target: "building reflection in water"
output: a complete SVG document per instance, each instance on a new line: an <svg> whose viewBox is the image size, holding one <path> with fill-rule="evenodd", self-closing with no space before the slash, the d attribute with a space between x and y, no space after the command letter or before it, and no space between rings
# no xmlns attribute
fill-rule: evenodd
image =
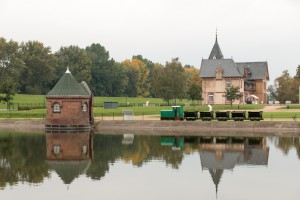
<svg viewBox="0 0 300 200"><path fill-rule="evenodd" d="M89 130L76 131L72 131L62 132L58 131L52 132L46 132L46 145L47 149L46 156L47 162L50 168L58 174L65 184L69 184L76 178L81 174L85 174L91 164L91 161L93 157L93 139L92 135Z"/></svg>
<svg viewBox="0 0 300 200"><path fill-rule="evenodd" d="M122 144L129 145L133 144L134 140L134 134L130 134L126 133L128 134L123 134Z"/></svg>
<svg viewBox="0 0 300 200"><path fill-rule="evenodd" d="M93 139L92 134L88 131L83 132L46 132L46 144L47 148L46 157L49 167L59 175L65 184L69 184L82 173L94 179L99 179L105 175L109 170L109 163L114 163L115 160L121 158L125 160L131 160L141 165L149 159L154 157L161 158L176 167L181 163L185 153L190 152L199 152L202 169L209 171L217 191L224 170L233 170L236 165L247 165L268 166L269 148L267 145L266 138L260 137L227 137L205 136L166 136L156 137L140 136L136 137L132 134L124 134L121 136L110 136L95 135L96 150L95 159L92 164L93 152ZM146 147L147 151L138 147ZM165 146L166 148L159 147Z"/></svg>
<svg viewBox="0 0 300 200"><path fill-rule="evenodd" d="M233 170L236 165L251 165L266 166L268 165L269 149L267 145L266 138L260 137L250 138L252 137L218 137L215 136L211 137L198 137L200 158L202 167L203 170L207 170L210 172L211 176L216 188L216 195L217 193L219 184L224 170Z"/></svg>

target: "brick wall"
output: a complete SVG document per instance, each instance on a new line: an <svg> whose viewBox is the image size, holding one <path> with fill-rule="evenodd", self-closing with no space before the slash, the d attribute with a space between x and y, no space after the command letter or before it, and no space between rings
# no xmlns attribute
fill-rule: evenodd
<svg viewBox="0 0 300 200"><path fill-rule="evenodd" d="M90 119L89 115L90 109L88 108L87 111L83 111L83 103L87 103L88 107L89 107L90 107L89 102L90 104L89 98L46 98L47 102L47 110L45 124L48 125L89 125L90 121ZM54 112L54 108L53 107L56 102L60 105L60 112Z"/></svg>
<svg viewBox="0 0 300 200"><path fill-rule="evenodd" d="M47 157L48 160L86 160L91 158L92 154L92 147L91 136L89 132L85 132L87 133L47 133L46 135ZM53 151L54 146L60 146L60 153L55 155L54 150ZM87 149L86 153L83 152L83 146L87 146Z"/></svg>

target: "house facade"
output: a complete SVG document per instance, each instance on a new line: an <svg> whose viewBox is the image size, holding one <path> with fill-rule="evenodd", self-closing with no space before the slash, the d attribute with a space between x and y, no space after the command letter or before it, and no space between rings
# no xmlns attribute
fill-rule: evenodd
<svg viewBox="0 0 300 200"><path fill-rule="evenodd" d="M200 76L202 79L202 90L203 104L228 104L230 103L227 99L225 94L226 88L230 88L232 86L240 88L240 93L244 94L242 98L233 102L235 104L239 104L244 102L261 103L267 103L267 82L269 79L268 66L267 62L235 62L232 58L228 59L225 59L218 43L217 36L216 37L215 43L211 52L208 59L202 59L200 70Z"/></svg>
<svg viewBox="0 0 300 200"><path fill-rule="evenodd" d="M67 70L51 91L46 95L46 108L47 110L45 122L45 129L82 129L91 128L94 120L93 115L93 95L90 90L88 86L84 81L80 83L77 82L69 70Z"/></svg>

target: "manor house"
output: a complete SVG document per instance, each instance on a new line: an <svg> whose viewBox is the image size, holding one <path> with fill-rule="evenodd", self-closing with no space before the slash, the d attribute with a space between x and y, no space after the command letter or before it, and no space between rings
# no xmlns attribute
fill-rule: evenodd
<svg viewBox="0 0 300 200"><path fill-rule="evenodd" d="M200 71L200 76L202 79L202 90L203 104L231 104L226 98L225 91L226 88L230 88L232 86L240 88L240 93L244 94L242 98L233 102L235 104L239 104L244 102L261 103L267 103L267 82L269 79L268 66L268 62L236 62L231 58L225 59L220 48L216 35L215 43L212 49L208 59L202 59Z"/></svg>

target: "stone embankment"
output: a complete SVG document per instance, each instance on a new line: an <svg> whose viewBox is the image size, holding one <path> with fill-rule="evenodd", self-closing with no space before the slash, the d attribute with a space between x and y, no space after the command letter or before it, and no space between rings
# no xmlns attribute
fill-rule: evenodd
<svg viewBox="0 0 300 200"><path fill-rule="evenodd" d="M3 132L7 131L12 132L32 132L30 133L43 132L44 130L45 124L44 120L36 119L37 120L30 119L32 120L21 120L3 119L1 120L0 121L0 131Z"/></svg>
<svg viewBox="0 0 300 200"><path fill-rule="evenodd" d="M236 134L240 133L241 134L263 133L266 135L285 135L289 132L289 135L300 135L300 122L273 122L269 121L265 122L264 121L256 122L245 121L241 122L227 121L164 121L98 121L95 125L95 132L102 133L125 133L148 134L158 133L163 134L173 134L177 133L184 134L189 134L198 135L212 133L221 133L227 135Z"/></svg>
<svg viewBox="0 0 300 200"><path fill-rule="evenodd" d="M160 135L160 134L171 135L177 134L196 135L218 134L223 135L251 135L256 134L270 136L274 135L279 136L300 136L300 122L296 121L281 122L277 121L263 121L257 122L245 121L241 122L229 121L172 121L146 120L134 120L130 121L120 120L101 120L95 122L94 131L95 133L104 134L119 134L126 133ZM0 120L0 131L3 132L9 131L10 132L19 132L40 133L44 133L44 120L17 120L7 119L5 120Z"/></svg>

